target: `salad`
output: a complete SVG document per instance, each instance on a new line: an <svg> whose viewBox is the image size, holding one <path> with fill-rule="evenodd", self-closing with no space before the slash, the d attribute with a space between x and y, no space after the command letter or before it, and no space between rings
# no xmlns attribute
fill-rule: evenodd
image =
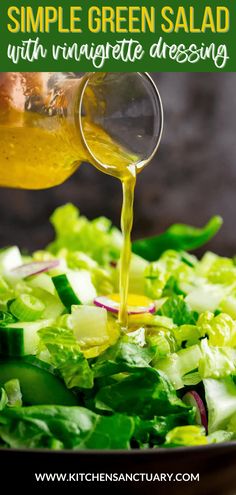
<svg viewBox="0 0 236 495"><path fill-rule="evenodd" d="M55 232L55 240L43 250L31 254L21 253L17 246L1 249L0 257L0 446L14 448L83 449L111 449L152 448L201 445L236 439L236 261L207 251L200 260L187 252L203 245L218 231L222 222L220 217L213 217L205 227L200 229L184 225L174 225L161 235L134 242L130 273L130 293L128 302L129 326L127 333L122 333L117 322L119 303L118 289L120 248L122 243L121 233L105 217L89 221L70 203L54 211L51 219Z"/></svg>

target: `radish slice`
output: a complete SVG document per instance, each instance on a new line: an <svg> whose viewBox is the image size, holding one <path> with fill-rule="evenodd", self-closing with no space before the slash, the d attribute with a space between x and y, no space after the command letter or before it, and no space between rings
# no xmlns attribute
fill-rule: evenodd
<svg viewBox="0 0 236 495"><path fill-rule="evenodd" d="M203 425L206 430L207 430L208 426L206 409L202 400L198 393L193 390L188 392L184 395L182 399L184 403L188 405L196 408L196 420L197 424L202 425Z"/></svg>
<svg viewBox="0 0 236 495"><path fill-rule="evenodd" d="M61 261L57 260L50 260L48 261L41 261L43 262L37 261L21 265L11 270L11 273L21 278L25 278L45 272L46 272L53 269L58 267Z"/></svg>
<svg viewBox="0 0 236 495"><path fill-rule="evenodd" d="M127 303L128 307L128 314L155 313L155 304L150 299L145 296L138 295L134 294L129 294ZM94 300L94 304L99 307L102 307L113 313L118 313L120 305L120 298L119 294L114 294L107 296L102 296L98 297Z"/></svg>

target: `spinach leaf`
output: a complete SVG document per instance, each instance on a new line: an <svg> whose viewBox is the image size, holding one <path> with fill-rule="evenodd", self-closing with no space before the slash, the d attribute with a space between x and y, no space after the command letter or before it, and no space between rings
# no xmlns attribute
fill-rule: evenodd
<svg viewBox="0 0 236 495"><path fill-rule="evenodd" d="M157 415L166 416L169 414L180 413L184 410L189 409L177 396L174 388L163 374L151 367L149 368L140 369L121 380L110 384L100 388L95 397L95 405L97 410L106 411L119 412L139 416L144 419L150 419Z"/></svg>
<svg viewBox="0 0 236 495"><path fill-rule="evenodd" d="M9 446L15 448L21 448L25 447L32 448L51 448L86 449L127 449L130 445L130 440L133 434L135 425L134 419L124 415L116 414L110 417L100 416L82 407L44 406L31 406L33 407L14 408L10 409L6 408L0 415L0 438Z"/></svg>
<svg viewBox="0 0 236 495"><path fill-rule="evenodd" d="M156 261L166 249L173 249L177 251L186 251L195 249L207 243L219 230L222 224L222 218L219 216L213 216L210 220L203 228L197 228L182 224L176 224L171 226L163 233L159 235L135 241L132 246L132 249L134 253L139 255L149 261Z"/></svg>

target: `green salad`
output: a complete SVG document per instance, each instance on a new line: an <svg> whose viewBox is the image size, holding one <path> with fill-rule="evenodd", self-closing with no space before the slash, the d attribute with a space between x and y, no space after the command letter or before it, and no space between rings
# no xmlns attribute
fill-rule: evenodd
<svg viewBox="0 0 236 495"><path fill-rule="evenodd" d="M118 287L119 273L119 258L122 241L121 234L106 217L88 221L73 205L67 204L54 212L51 219L55 232L55 240L47 247L30 255L21 252L17 246L0 250L0 447L64 449L135 449L201 445L236 439L236 261L208 252L199 260L188 252L201 246L216 234L222 223L220 217L213 217L205 227L200 229L184 225L174 225L161 235L134 242L131 264L128 307L129 315L129 327L126 333L121 333L117 320L119 305Z"/></svg>

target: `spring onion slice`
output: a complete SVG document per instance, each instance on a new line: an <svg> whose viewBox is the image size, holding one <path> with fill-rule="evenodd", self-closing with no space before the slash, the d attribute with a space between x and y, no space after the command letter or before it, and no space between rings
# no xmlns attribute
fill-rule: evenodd
<svg viewBox="0 0 236 495"><path fill-rule="evenodd" d="M10 308L11 313L17 318L21 321L35 321L41 317L45 309L44 303L37 298L29 294L21 294L11 303Z"/></svg>

